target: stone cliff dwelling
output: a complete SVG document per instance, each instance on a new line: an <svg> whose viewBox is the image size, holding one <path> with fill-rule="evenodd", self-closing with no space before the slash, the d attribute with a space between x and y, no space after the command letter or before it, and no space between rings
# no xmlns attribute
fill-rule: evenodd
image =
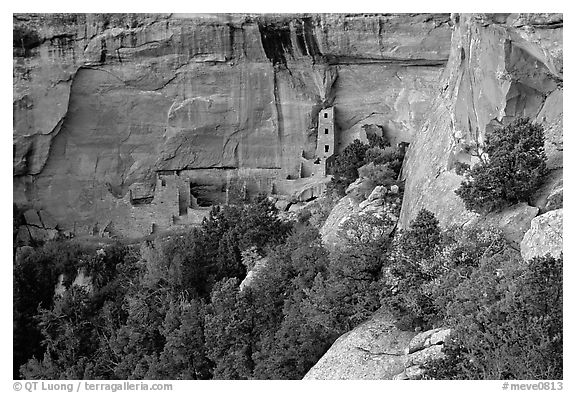
<svg viewBox="0 0 576 393"><path fill-rule="evenodd" d="M192 193L190 180L175 171L158 171L156 175L155 185L143 183L135 183L130 187L129 198L131 209L130 219L134 232L142 234L152 234L157 230L179 225L199 224L209 213L210 207L199 206L196 199ZM121 223L115 223L114 227L124 232L128 228L121 228Z"/></svg>
<svg viewBox="0 0 576 393"><path fill-rule="evenodd" d="M146 235L175 226L200 224L208 214L213 205L233 203L236 198L247 198L250 193L247 186L249 179L239 182L226 182L218 191L222 195L220 199L214 198L215 192L211 193L212 199L200 194L208 187L196 185L190 173L186 171L164 171L157 171L155 184L143 183L135 183L131 185L129 194L130 214L130 224L115 223L114 227L121 232L131 232ZM322 192L328 179L327 174L337 146L335 130L334 107L328 107L320 111L318 115L317 140L315 156L309 159L301 157L299 177L295 179L273 180L270 185L258 185L258 189L267 189L270 194L293 196L300 201L316 197Z"/></svg>
<svg viewBox="0 0 576 393"><path fill-rule="evenodd" d="M318 128L316 157L320 162L317 175L320 176L326 176L329 158L334 155L336 146L336 139L334 123L334 107L329 107L320 111L318 121Z"/></svg>
<svg viewBox="0 0 576 393"><path fill-rule="evenodd" d="M318 115L318 120L316 144L316 149L314 157L310 159L303 156L300 165L300 178L325 178L329 173L329 168L337 146L336 137L334 111L334 107L328 107L320 111Z"/></svg>

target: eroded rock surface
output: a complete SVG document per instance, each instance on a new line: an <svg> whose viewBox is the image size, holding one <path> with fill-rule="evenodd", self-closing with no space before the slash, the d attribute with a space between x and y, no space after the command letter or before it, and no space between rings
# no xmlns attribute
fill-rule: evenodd
<svg viewBox="0 0 576 393"><path fill-rule="evenodd" d="M533 258L549 254L555 257L559 257L563 249L563 209L557 209L546 213L537 217L532 220L530 228L526 233L521 243L521 253L524 260L528 261Z"/></svg>
<svg viewBox="0 0 576 393"><path fill-rule="evenodd" d="M328 249L333 250L344 244L342 240L348 235L355 237L389 235L397 223L402 198L397 193L398 187L394 185L388 188L381 186L374 186L373 182L361 177L347 188L345 197L341 198L331 211L326 220L320 229L320 233L323 243ZM345 228L345 223L353 219L358 219L361 224L358 228ZM343 234L343 230L360 231L360 233Z"/></svg>
<svg viewBox="0 0 576 393"><path fill-rule="evenodd" d="M320 230L320 234L325 245L330 249L335 249L339 242L338 234L343 222L351 217L351 215L359 210L359 203L349 196L346 196L341 199L331 211L328 217Z"/></svg>

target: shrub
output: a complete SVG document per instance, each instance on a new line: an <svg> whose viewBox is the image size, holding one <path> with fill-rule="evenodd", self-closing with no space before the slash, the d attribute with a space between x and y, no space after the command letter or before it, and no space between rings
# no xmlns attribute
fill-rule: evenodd
<svg viewBox="0 0 576 393"><path fill-rule="evenodd" d="M369 179L373 181L375 185L389 186L396 183L396 173L390 168L388 164L376 165L372 162L359 168L358 172L360 176Z"/></svg>
<svg viewBox="0 0 576 393"><path fill-rule="evenodd" d="M379 293L381 284L382 267L385 262L390 242L389 233L394 223L387 217L380 218L376 216L366 215L352 217L343 224L339 234L341 248L332 252L326 275L316 275L305 300L307 312L310 316L310 320L323 326L338 336L350 330L370 317L381 305Z"/></svg>
<svg viewBox="0 0 576 393"><path fill-rule="evenodd" d="M421 209L414 220L411 222L409 230L404 233L401 239L401 251L404 256L416 261L432 257L439 246L441 242L441 234L438 220L433 213L425 209Z"/></svg>
<svg viewBox="0 0 576 393"><path fill-rule="evenodd" d="M530 195L541 185L546 174L546 156L544 150L544 144L543 127L525 118L521 118L506 126L498 129L488 134L484 149L484 153L476 152L481 161L470 169L464 169L465 180L455 192L464 202L467 209L482 214L505 207L507 205L529 200Z"/></svg>
<svg viewBox="0 0 576 393"><path fill-rule="evenodd" d="M376 165L380 165L387 164L390 169L394 172L396 179L400 172L402 165L405 153L404 149L389 147L381 148L375 145L366 151L366 162L372 162Z"/></svg>
<svg viewBox="0 0 576 393"><path fill-rule="evenodd" d="M396 313L400 320L399 325L412 328L418 326L428 327L430 321L435 318L436 311L433 304L432 298L425 293L425 285L443 273L437 266L442 245L442 237L438 221L430 211L422 209L411 223L409 229L400 232L394 248L394 252L389 265L384 268L384 283L381 298L382 302L386 304Z"/></svg>
<svg viewBox="0 0 576 393"><path fill-rule="evenodd" d="M367 133L367 138L371 147L377 147L383 149L386 147L390 146L390 142L388 140L385 136L381 136L375 133Z"/></svg>
<svg viewBox="0 0 576 393"><path fill-rule="evenodd" d="M347 187L359 177L358 168L364 165L366 152L369 148L369 145L363 143L356 138L353 143L349 145L339 154L335 157L334 162L330 170L333 177L331 181L328 185L328 191L338 197L343 196Z"/></svg>
<svg viewBox="0 0 576 393"><path fill-rule="evenodd" d="M356 138L353 143L349 145L336 157L332 169L332 173L335 178L345 180L350 183L358 178L358 168L364 164L366 151L368 150L369 145L363 143Z"/></svg>
<svg viewBox="0 0 576 393"><path fill-rule="evenodd" d="M404 156L404 150L399 148L390 147L389 141L384 137L373 134L368 134L369 144L363 143L357 139L351 144L347 146L335 159L331 171L333 178L328 187L329 191L341 196L346 188L350 184L360 176L369 178L378 184L385 185L390 185L397 179L401 169ZM366 168L366 164L373 165ZM360 168L364 166L364 170Z"/></svg>

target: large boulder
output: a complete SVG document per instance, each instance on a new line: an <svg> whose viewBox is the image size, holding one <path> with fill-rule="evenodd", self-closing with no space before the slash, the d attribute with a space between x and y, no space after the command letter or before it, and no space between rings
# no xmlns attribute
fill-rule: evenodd
<svg viewBox="0 0 576 393"><path fill-rule="evenodd" d="M368 195L367 201L371 202L378 199L384 199L386 195L387 191L385 187L383 186L376 186L372 191L369 196Z"/></svg>
<svg viewBox="0 0 576 393"><path fill-rule="evenodd" d="M525 234L529 229L533 218L537 216L539 212L539 208L530 206L526 203L520 203L504 209L502 211L491 213L483 217L476 217L465 225L468 226L477 225L494 227L501 230L504 237L513 248L520 249L520 244Z"/></svg>
<svg viewBox="0 0 576 393"><path fill-rule="evenodd" d="M520 203L508 209L499 215L499 220L498 225L502 230L505 238L516 247L519 247L524 235L530 227L531 220L538 214L538 208L530 206L525 203Z"/></svg>
<svg viewBox="0 0 576 393"><path fill-rule="evenodd" d="M424 367L428 362L439 359L445 356L442 351L445 342L451 333L451 329L443 328L437 328L417 334L410 342L406 349L407 357L405 363L406 369L392 378L398 380L415 379L420 379L424 371Z"/></svg>
<svg viewBox="0 0 576 393"><path fill-rule="evenodd" d="M396 319L388 312L382 309L377 312L366 322L340 337L310 371L306 375L304 379L392 379L400 380L409 379L420 379L424 371L425 363L444 357L443 347L451 332L450 328L438 328L419 333L399 330L395 325Z"/></svg>
<svg viewBox="0 0 576 393"><path fill-rule="evenodd" d="M359 201L366 200L374 189L375 185L372 180L361 177L357 179L346 188L345 193L347 195L354 198Z"/></svg>
<svg viewBox="0 0 576 393"><path fill-rule="evenodd" d="M380 310L364 323L340 337L309 372L305 375L304 379L350 379L354 380L367 379L391 379L405 369L405 363L408 358L405 349L416 333L409 331L401 331L395 325L396 321L392 315L384 310Z"/></svg>
<svg viewBox="0 0 576 393"><path fill-rule="evenodd" d="M278 199L274 204L278 211L283 212L287 210L290 205L290 201L286 199Z"/></svg>
<svg viewBox="0 0 576 393"><path fill-rule="evenodd" d="M564 185L560 184L551 192L547 199L543 210L546 212L553 210L559 209L563 208L563 186Z"/></svg>
<svg viewBox="0 0 576 393"><path fill-rule="evenodd" d="M330 249L335 249L339 242L338 233L340 229L340 225L350 218L351 215L359 210L359 204L351 196L346 196L341 199L334 207L331 211L322 227L320 228L320 232L324 245Z"/></svg>
<svg viewBox="0 0 576 393"><path fill-rule="evenodd" d="M440 345L444 343L447 339L451 333L451 329L445 328L436 328L418 334L413 338L409 344L408 349L409 354L419 351L434 345Z"/></svg>
<svg viewBox="0 0 576 393"><path fill-rule="evenodd" d="M352 219L356 219L359 225L357 228L346 228L348 231L359 231L368 236L374 236L378 237L390 234L394 228L398 219L398 214L401 202L398 198L388 201L379 198L370 200L365 200L359 203L355 197L349 195L342 198L331 211L323 225L320 229L320 234L324 244L328 249L332 251L343 245L342 237L347 235L342 233L345 228L345 224ZM354 235L347 233L353 237L360 236L359 232Z"/></svg>
<svg viewBox="0 0 576 393"><path fill-rule="evenodd" d="M545 256L547 253L557 258L562 253L563 247L563 209L557 209L546 213L533 219L530 228L526 233L521 243L521 254L524 260L528 261L534 257Z"/></svg>

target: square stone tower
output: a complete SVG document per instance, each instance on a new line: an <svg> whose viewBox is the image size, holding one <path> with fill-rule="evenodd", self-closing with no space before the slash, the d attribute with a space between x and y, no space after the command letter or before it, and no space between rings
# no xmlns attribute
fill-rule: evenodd
<svg viewBox="0 0 576 393"><path fill-rule="evenodd" d="M316 156L325 164L326 159L330 157L335 153L336 143L336 139L334 121L334 107L329 107L320 111L318 121L317 145Z"/></svg>

